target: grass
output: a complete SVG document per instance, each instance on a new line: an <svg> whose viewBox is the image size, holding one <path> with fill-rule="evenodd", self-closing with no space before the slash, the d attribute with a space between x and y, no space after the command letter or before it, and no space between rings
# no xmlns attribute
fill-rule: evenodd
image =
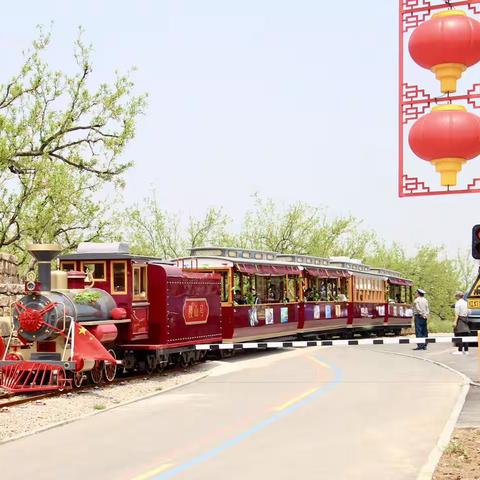
<svg viewBox="0 0 480 480"><path fill-rule="evenodd" d="M452 333L453 335L453 330L452 321L448 320L441 320L437 317L432 316L428 321L428 330L429 334L442 333ZM408 329L404 329L402 333L405 335L409 335L410 334L414 335L416 330L412 327Z"/></svg>
<svg viewBox="0 0 480 480"><path fill-rule="evenodd" d="M428 323L428 328L429 332L434 333L453 333L453 329L452 322L451 320L441 320L437 317L432 316L429 320Z"/></svg>
<svg viewBox="0 0 480 480"><path fill-rule="evenodd" d="M101 404L96 404L93 406L94 410L101 411L99 410L103 410L107 408L105 405Z"/></svg>
<svg viewBox="0 0 480 480"><path fill-rule="evenodd" d="M462 443L457 440L451 440L449 444L445 449L445 453L449 455L462 456L466 456L466 452L465 448Z"/></svg>

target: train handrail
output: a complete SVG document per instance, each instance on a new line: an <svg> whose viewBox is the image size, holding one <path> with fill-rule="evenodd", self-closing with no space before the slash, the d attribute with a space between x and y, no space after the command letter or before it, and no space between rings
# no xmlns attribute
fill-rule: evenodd
<svg viewBox="0 0 480 480"><path fill-rule="evenodd" d="M13 311L14 311L12 307L17 303L17 300L11 302L9 306L10 312L10 317L11 329L8 341L4 352L2 358L2 360L6 360L6 357L9 350L14 333L15 329L14 330L13 315Z"/></svg>
<svg viewBox="0 0 480 480"><path fill-rule="evenodd" d="M73 361L74 352L75 336L75 329L74 327L75 323L72 316L67 316L70 320L70 324L67 335L65 340L63 352L61 357L62 361L65 361L65 357L67 349L68 342L71 336L70 349L71 353L70 354L71 360Z"/></svg>

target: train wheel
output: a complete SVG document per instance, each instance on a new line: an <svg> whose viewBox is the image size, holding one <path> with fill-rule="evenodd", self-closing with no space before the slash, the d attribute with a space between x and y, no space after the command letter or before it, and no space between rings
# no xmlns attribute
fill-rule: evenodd
<svg viewBox="0 0 480 480"><path fill-rule="evenodd" d="M188 368L190 362L190 358L189 357L188 352L181 352L179 358L179 366L185 369Z"/></svg>
<svg viewBox="0 0 480 480"><path fill-rule="evenodd" d="M233 357L234 353L234 352L233 348L232 350L220 350L220 357L221 359L225 359Z"/></svg>
<svg viewBox="0 0 480 480"><path fill-rule="evenodd" d="M117 371L117 364L105 363L103 367L103 373L105 378L107 382L113 382L115 378ZM113 349L109 349L108 351L112 356L112 357L116 359L116 355Z"/></svg>
<svg viewBox="0 0 480 480"><path fill-rule="evenodd" d="M168 356L166 355L160 355L156 367L156 372L159 373L163 372L167 366L168 364Z"/></svg>
<svg viewBox="0 0 480 480"><path fill-rule="evenodd" d="M79 372L75 372L74 371L72 381L73 379L73 384L76 388L80 388L83 382L84 376L82 371L77 371Z"/></svg>
<svg viewBox="0 0 480 480"><path fill-rule="evenodd" d="M145 360L145 364L144 368L147 374L150 375L155 371L157 364L157 362L155 354L147 354Z"/></svg>
<svg viewBox="0 0 480 480"><path fill-rule="evenodd" d="M59 386L58 391L60 392L64 391L66 386L67 386L67 381L65 372L62 367L61 369L58 370L56 378L57 380L57 385Z"/></svg>
<svg viewBox="0 0 480 480"><path fill-rule="evenodd" d="M99 364L98 366L97 362L92 370L90 370L89 375L91 380L94 385L98 385L102 380L103 376L103 369Z"/></svg>

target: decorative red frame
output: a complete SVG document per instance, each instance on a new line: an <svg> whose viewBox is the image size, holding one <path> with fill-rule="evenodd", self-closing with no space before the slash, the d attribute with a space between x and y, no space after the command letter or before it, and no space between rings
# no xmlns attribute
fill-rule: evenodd
<svg viewBox="0 0 480 480"><path fill-rule="evenodd" d="M405 40L406 34L429 18L430 14L438 10L456 7L465 7L480 16L480 0L399 0L399 139L398 187L399 197L446 195L472 193L480 193L480 177L473 178L465 188L453 189L448 188L436 190L429 186L426 181L410 175L405 171L404 158L405 148L404 144L405 136L405 125L427 112L431 105L451 102L453 100L460 100L466 102L475 109L480 108L480 83L475 83L463 94L447 96L434 96L417 85L406 83L404 77L404 61L413 62L405 50Z"/></svg>

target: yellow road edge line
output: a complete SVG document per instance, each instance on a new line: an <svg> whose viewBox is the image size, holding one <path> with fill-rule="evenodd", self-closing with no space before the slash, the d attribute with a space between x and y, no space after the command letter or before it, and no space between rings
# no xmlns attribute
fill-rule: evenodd
<svg viewBox="0 0 480 480"><path fill-rule="evenodd" d="M315 387L317 388L313 388L306 392L282 404L274 408L275 411L281 411L300 401L316 392L320 387Z"/></svg>
<svg viewBox="0 0 480 480"><path fill-rule="evenodd" d="M164 464L143 474L142 474L131 479L132 480L147 480L153 477L153 476L163 472L169 469L174 466L173 462L168 464Z"/></svg>
<svg viewBox="0 0 480 480"><path fill-rule="evenodd" d="M309 356L309 358L319 364L325 368L330 369L331 369L331 366L328 364L324 362L323 362L317 358L312 356Z"/></svg>
<svg viewBox="0 0 480 480"><path fill-rule="evenodd" d="M309 396L318 391L320 387L315 387L292 399L274 408L275 411L281 411L287 408ZM324 368L331 369L330 365L324 362L313 356L308 356L308 358L314 361L324 367Z"/></svg>

